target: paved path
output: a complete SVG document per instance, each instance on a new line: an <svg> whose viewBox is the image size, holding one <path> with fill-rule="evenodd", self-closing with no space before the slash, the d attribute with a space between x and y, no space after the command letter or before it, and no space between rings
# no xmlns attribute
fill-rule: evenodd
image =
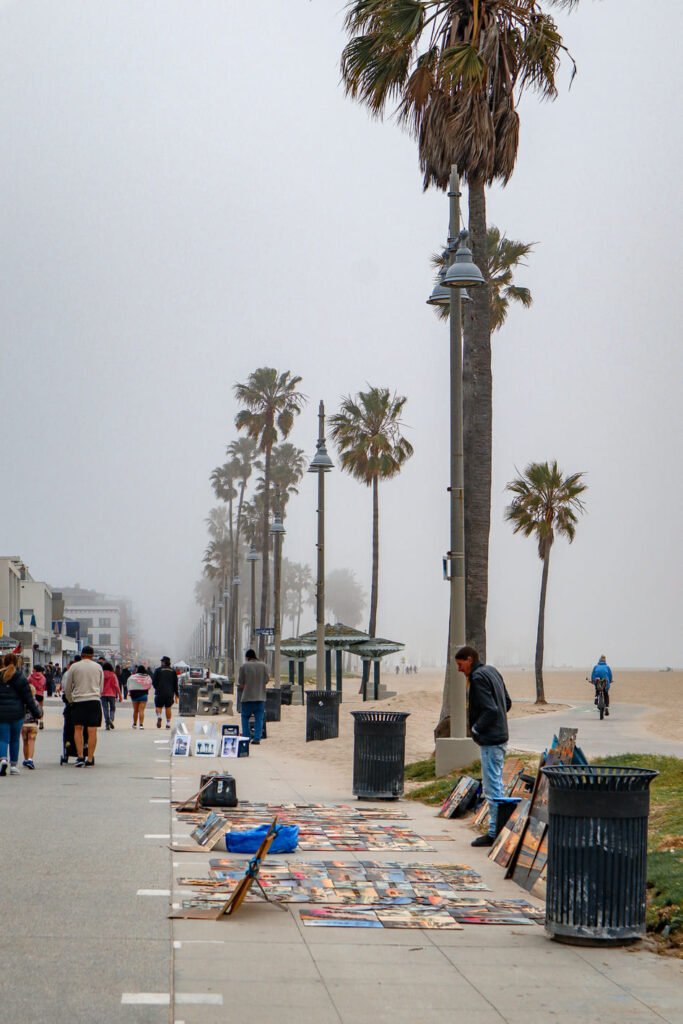
<svg viewBox="0 0 683 1024"><path fill-rule="evenodd" d="M562 726L579 727L578 742L587 756L592 757L624 753L650 753L675 756L681 756L683 748L681 743L660 738L646 728L646 720L651 710L646 706L616 703L609 716L601 721L594 705L592 701L549 715L535 715L510 720L510 748L538 752L548 747L554 733Z"/></svg>
<svg viewBox="0 0 683 1024"><path fill-rule="evenodd" d="M58 767L59 720L53 710L39 739L36 772L0 780L0 800L3 928L0 943L0 1019L3 1024L172 1024L396 1024L522 1024L547 1019L564 1024L683 1024L683 973L678 962L635 951L578 949L551 942L540 927L468 927L458 932L302 928L296 905L283 912L267 905L245 904L235 917L217 922L168 921L169 904L189 893L175 882L183 874L207 875L209 854L170 852L168 836L187 834L187 827L170 821L170 796L185 797L197 788L199 775L220 762L179 759L170 767L166 732L148 728L143 734L130 730L130 710L123 709L116 732L100 736L95 770ZM242 800L351 801L349 780L326 762L326 743L316 744L316 764L277 751L277 724L271 724L271 736L246 759L230 762ZM497 898L525 896L481 851L470 849L471 832L462 822L435 819L433 808L405 802L411 826L424 835L444 834L435 853L377 853L372 859L465 862L479 870ZM367 859L368 854L335 853L335 860ZM302 855L307 859L326 859L321 853Z"/></svg>

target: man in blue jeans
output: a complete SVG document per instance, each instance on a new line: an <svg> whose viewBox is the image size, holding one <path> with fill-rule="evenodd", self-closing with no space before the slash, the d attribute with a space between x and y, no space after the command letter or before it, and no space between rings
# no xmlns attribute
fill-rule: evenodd
<svg viewBox="0 0 683 1024"><path fill-rule="evenodd" d="M269 676L266 665L257 659L254 649L249 649L245 654L246 661L240 668L237 685L238 694L241 704L242 735L246 737L250 736L249 723L252 714L254 718L254 731L253 744L260 744L262 738L266 699L266 686Z"/></svg>
<svg viewBox="0 0 683 1024"><path fill-rule="evenodd" d="M511 709L511 701L502 677L494 667L482 664L476 649L466 646L457 651L455 657L458 670L467 676L469 685L468 702L468 721L472 738L480 747L483 789L489 805L489 827L487 835L478 837L472 842L472 846L492 846L497 834L498 802L505 798L502 778L506 747L508 739L507 711Z"/></svg>

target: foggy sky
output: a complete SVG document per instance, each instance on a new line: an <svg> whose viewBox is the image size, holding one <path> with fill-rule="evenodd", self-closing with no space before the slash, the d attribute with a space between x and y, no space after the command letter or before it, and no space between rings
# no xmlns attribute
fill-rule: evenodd
<svg viewBox="0 0 683 1024"><path fill-rule="evenodd" d="M204 519L214 500L207 479L235 435L232 384L263 364L300 373L309 402L289 440L313 455L319 398L334 412L339 399L369 383L407 394L407 434L416 451L400 478L381 487L381 580L378 634L407 641L407 660L444 661L449 590L441 578L441 558L448 545L448 330L424 303L433 285L429 257L445 240L449 210L441 192L422 193L415 144L392 121L374 122L341 91L342 5L336 0L108 0L8 0L0 5L0 121L5 149L0 163L2 356L2 554L22 555L35 577L131 595L150 656L180 654L198 616L192 593L206 541ZM552 552L546 628L547 663L584 665L605 653L615 665L680 665L681 565L679 533L683 489L677 456L682 432L679 310L681 213L677 170L681 155L681 4L657 0L658 19L636 0L585 1L578 12L559 19L580 71L570 91L566 72L555 104L524 97L519 162L511 184L489 195L489 219L512 237L539 243L517 282L533 289L534 307L514 312L494 341L494 466L489 621L489 660L532 662L541 567L533 542L513 536L503 517L505 483L530 461L557 458L564 472L587 472L587 511L571 548L560 539ZM327 477L327 568L352 567L370 592L371 493L337 470ZM289 505L284 555L315 564L315 478L309 475Z"/></svg>

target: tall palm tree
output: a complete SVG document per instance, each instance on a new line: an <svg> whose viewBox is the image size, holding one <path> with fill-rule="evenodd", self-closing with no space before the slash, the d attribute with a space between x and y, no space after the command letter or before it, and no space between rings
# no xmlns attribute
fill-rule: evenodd
<svg viewBox="0 0 683 1024"><path fill-rule="evenodd" d="M271 464L270 475L271 487L278 490L280 498L280 511L284 518L289 497L299 493L297 485L301 480L307 468L308 460L303 450L287 442L273 447L271 457ZM263 474L257 481L256 490L257 494L263 494L265 490L265 477ZM263 462L259 461L255 464L262 472L264 468Z"/></svg>
<svg viewBox="0 0 683 1024"><path fill-rule="evenodd" d="M309 565L290 561L284 557L282 570L283 578L284 602L285 615L290 619L293 637L299 635L304 604L311 604L315 587L311 569Z"/></svg>
<svg viewBox="0 0 683 1024"><path fill-rule="evenodd" d="M226 451L234 470L234 478L239 487L239 493L233 548L232 578L240 576L241 531L246 488L255 463L256 445L250 437L239 437L227 446ZM231 597L228 623L227 627L229 640L228 646L231 652L233 674L236 668L235 664L239 648L240 615L237 600L239 592L231 583L230 590Z"/></svg>
<svg viewBox="0 0 683 1024"><path fill-rule="evenodd" d="M345 24L350 37L342 53L341 72L346 91L380 118L388 106L397 104L399 121L416 138L425 187L447 188L452 165L468 185L469 227L474 263L485 269L487 244L486 187L496 180L506 184L513 172L518 152L519 122L515 101L529 88L547 99L556 97L556 75L565 47L548 7L573 7L578 0L350 0ZM485 656L492 457L491 307L488 282L474 289L464 314L463 385L466 574L472 585L468 588L467 637Z"/></svg>
<svg viewBox="0 0 683 1024"><path fill-rule="evenodd" d="M545 703L543 672L545 611L550 555L556 534L567 538L570 544L574 539L578 516L586 510L579 496L587 490L581 471L564 477L554 460L552 463L532 463L527 466L523 474L508 484L507 489L513 496L511 504L506 508L505 518L513 524L513 533L521 533L527 537L533 536L537 540L539 558L543 561L535 660L536 704Z"/></svg>
<svg viewBox="0 0 683 1024"><path fill-rule="evenodd" d="M491 334L500 329L506 321L511 303L516 302L528 309L533 303L531 292L528 288L515 285L513 274L516 269L523 264L533 248L533 243L525 243L507 238L495 225L490 225L487 230L486 262L482 270L489 283L490 317ZM432 265L440 271L447 269L449 262L449 252L445 251L432 257ZM447 321L450 314L449 305L435 307L438 317Z"/></svg>
<svg viewBox="0 0 683 1024"><path fill-rule="evenodd" d="M380 387L371 387L365 392L359 392L354 398L344 397L339 412L331 417L331 434L340 456L342 469L372 488L373 511L372 524L372 576L368 635L376 637L378 595L379 543L379 482L396 476L413 453L412 445L401 434L402 421L401 416L407 399Z"/></svg>
<svg viewBox="0 0 683 1024"><path fill-rule="evenodd" d="M272 367L262 367L252 372L245 383L237 383L234 387L234 393L239 403L244 407L235 418L236 427L254 441L264 456L264 491L263 514L261 529L262 545L261 625L266 623L270 572L268 553L272 448L279 439L286 439L292 429L296 415L300 413L306 399L297 389L302 377L292 375L290 371L279 372ZM265 638L260 636L259 653L262 658L265 651Z"/></svg>

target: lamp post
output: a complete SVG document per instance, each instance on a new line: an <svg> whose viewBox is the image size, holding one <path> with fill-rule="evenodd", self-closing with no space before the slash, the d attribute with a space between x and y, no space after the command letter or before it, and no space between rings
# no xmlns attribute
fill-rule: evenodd
<svg viewBox="0 0 683 1024"><path fill-rule="evenodd" d="M440 775L469 762L476 754L476 746L467 735L466 684L465 677L458 673L454 656L458 648L466 643L466 600L465 577L463 399L462 322L461 310L462 289L486 283L482 274L472 260L472 254L466 244L467 232L460 230L460 184L457 169L452 166L449 186L449 234L448 247L450 265L428 300L432 304L442 304L442 291L449 291L450 363L450 548L446 557L447 575L450 585L449 637L446 676L450 715L450 738L436 741L436 774Z"/></svg>
<svg viewBox="0 0 683 1024"><path fill-rule="evenodd" d="M224 628L224 636L223 643L221 647L221 655L224 661L225 673L229 675L230 639L228 603L230 596L230 591L225 578L222 593L222 601Z"/></svg>
<svg viewBox="0 0 683 1024"><path fill-rule="evenodd" d="M274 512L273 522L270 528L270 533L274 539L274 650L273 673L275 686L280 687L280 655L281 633L281 547L286 531L282 522L280 510Z"/></svg>
<svg viewBox="0 0 683 1024"><path fill-rule="evenodd" d="M232 580L234 591L233 599L234 603L234 625L233 648L233 672L236 678L241 659L240 615L239 608L239 591L241 580L239 575L235 575Z"/></svg>
<svg viewBox="0 0 683 1024"><path fill-rule="evenodd" d="M324 587L325 583L324 576L324 475L334 467L325 445L325 421L324 402L319 403L319 428L316 452L307 471L318 475L317 542L316 618L316 686L318 690L324 689L325 675L325 655L324 638L325 616Z"/></svg>
<svg viewBox="0 0 683 1024"><path fill-rule="evenodd" d="M252 542L250 550L246 557L246 561L250 563L251 571L251 604L250 627L250 646L254 647L255 643L256 613L256 564L259 558L259 555Z"/></svg>

